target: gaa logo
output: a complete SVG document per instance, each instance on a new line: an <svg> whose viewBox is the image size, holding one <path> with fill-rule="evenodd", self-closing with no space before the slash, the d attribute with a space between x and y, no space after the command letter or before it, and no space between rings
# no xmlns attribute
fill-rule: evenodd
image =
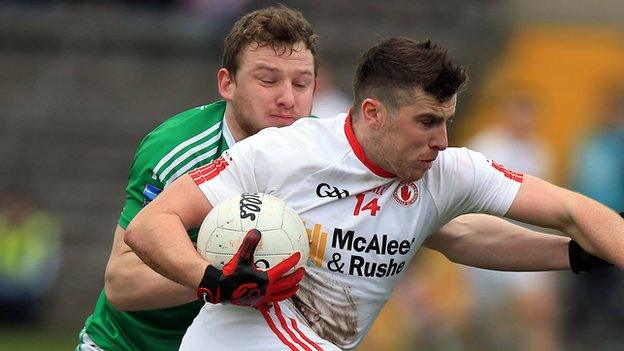
<svg viewBox="0 0 624 351"><path fill-rule="evenodd" d="M337 188L326 183L320 183L316 189L316 195L321 198L328 197L341 199L350 196L349 192L346 190Z"/></svg>
<svg viewBox="0 0 624 351"><path fill-rule="evenodd" d="M418 189L416 185L413 181L401 181L393 193L393 197L396 202L400 205L404 207L410 206L417 200L418 196Z"/></svg>

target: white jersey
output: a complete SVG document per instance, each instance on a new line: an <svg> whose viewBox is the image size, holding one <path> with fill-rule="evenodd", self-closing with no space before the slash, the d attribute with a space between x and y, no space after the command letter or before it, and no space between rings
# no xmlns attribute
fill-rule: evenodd
<svg viewBox="0 0 624 351"><path fill-rule="evenodd" d="M296 210L304 221L311 241L310 255L300 290L291 302L299 312L300 322L310 327L321 337L344 349L355 348L365 335L415 253L427 236L458 215L475 212L503 215L509 208L519 189L522 175L508 171L477 153L465 148L449 148L442 152L421 180L405 182L368 161L353 133L350 117L344 114L332 119L301 119L289 127L267 129L238 143L218 160L190 173L211 204L217 204L229 197L244 192L265 192L281 198Z"/></svg>

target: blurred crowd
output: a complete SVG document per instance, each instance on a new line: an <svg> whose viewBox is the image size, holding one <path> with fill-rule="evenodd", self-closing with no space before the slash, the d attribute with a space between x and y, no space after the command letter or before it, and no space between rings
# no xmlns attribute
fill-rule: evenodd
<svg viewBox="0 0 624 351"><path fill-rule="evenodd" d="M186 9L194 11L198 11L209 14L223 11L227 11L238 14L242 12L242 8L252 0L107 0L103 1L87 0L3 0L7 2L22 3L49 4L86 4L90 3L111 6L135 7L152 8L159 8L164 10L177 9Z"/></svg>
<svg viewBox="0 0 624 351"><path fill-rule="evenodd" d="M12 184L0 196L0 326L21 327L29 327L37 325L41 322L40 317L45 307L44 303L48 302L45 298L56 278L61 262L61 240L60 225L55 215L40 207L34 194L26 187L18 184Z"/></svg>

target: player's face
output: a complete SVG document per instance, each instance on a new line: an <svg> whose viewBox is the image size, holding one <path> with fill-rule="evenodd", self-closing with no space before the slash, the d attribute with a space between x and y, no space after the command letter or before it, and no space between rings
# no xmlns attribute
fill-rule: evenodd
<svg viewBox="0 0 624 351"><path fill-rule="evenodd" d="M410 103L402 105L397 111L385 110L387 123L376 133L381 167L405 180L418 180L431 168L440 151L448 147L447 124L455 113L456 103L456 95L448 101L441 103L435 98L425 93L419 89Z"/></svg>
<svg viewBox="0 0 624 351"><path fill-rule="evenodd" d="M301 117L307 116L311 113L313 96L315 85L314 61L311 51L305 48L304 43L299 43L290 48L278 48L277 53L270 46L264 47L258 47L253 43L243 50L239 59L239 69L234 78L223 68L219 73L220 93L228 103L226 110L226 116L231 115L228 121L235 138L241 138L254 134L263 128L288 126ZM223 78L229 80L222 88Z"/></svg>

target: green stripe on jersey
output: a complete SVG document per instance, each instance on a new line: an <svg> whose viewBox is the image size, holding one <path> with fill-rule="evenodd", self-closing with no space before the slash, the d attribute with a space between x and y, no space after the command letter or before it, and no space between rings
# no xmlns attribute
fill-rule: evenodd
<svg viewBox="0 0 624 351"><path fill-rule="evenodd" d="M192 109L181 113L167 120L147 135L140 144L131 167L128 184L126 191L126 199L119 223L124 229L142 207L151 200L143 192L148 184L153 188L162 189L187 171L208 163L213 159L219 156L227 147L221 132L223 116L225 109L225 102L221 101L212 104Z"/></svg>
<svg viewBox="0 0 624 351"><path fill-rule="evenodd" d="M170 177L171 172L179 169L180 164L187 161L189 157L197 153L205 153L205 150L209 150L216 149L221 138L221 121L201 133L179 144L159 161L159 162L153 171L153 179L157 178L162 182L166 182Z"/></svg>

